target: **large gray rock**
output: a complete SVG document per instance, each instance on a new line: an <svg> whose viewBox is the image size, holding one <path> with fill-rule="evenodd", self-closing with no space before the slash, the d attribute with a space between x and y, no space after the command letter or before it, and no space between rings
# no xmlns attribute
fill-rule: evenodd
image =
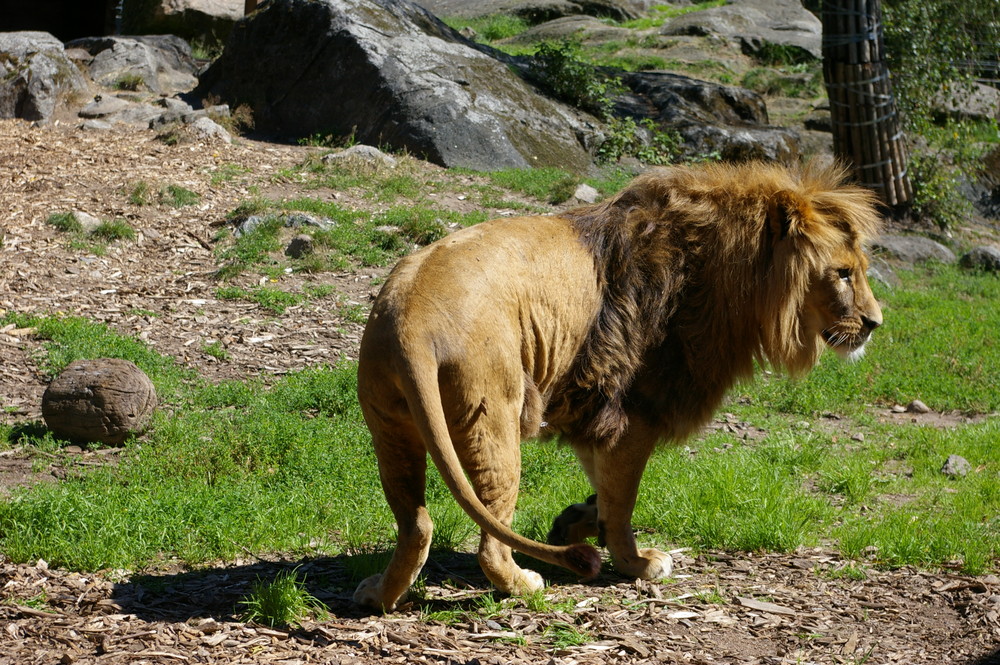
<svg viewBox="0 0 1000 665"><path fill-rule="evenodd" d="M927 261L938 261L944 263L954 263L957 259L956 255L951 250L940 243L923 236L884 234L872 244L872 249L907 263L914 264Z"/></svg>
<svg viewBox="0 0 1000 665"><path fill-rule="evenodd" d="M228 35L236 21L243 17L244 9L244 0L128 0L123 4L121 30L124 34L173 34L187 39L210 43L221 41Z"/></svg>
<svg viewBox="0 0 1000 665"><path fill-rule="evenodd" d="M405 150L437 164L487 170L507 167L556 166L577 171L590 167L590 157L583 145L596 130L593 119L541 96L502 63L483 52L421 8L404 0L274 0L236 26L223 53L203 75L195 95L215 94L234 107L246 103L253 109L256 130L295 136L322 134L354 135L359 142Z"/></svg>
<svg viewBox="0 0 1000 665"><path fill-rule="evenodd" d="M679 16L663 26L660 34L671 35L715 35L738 41L745 52L751 55L757 54L765 44L774 44L791 48L800 51L802 56L819 60L822 56L822 22L813 14L805 9L799 0L731 0L726 5Z"/></svg>
<svg viewBox="0 0 1000 665"><path fill-rule="evenodd" d="M65 44L67 48L81 49L93 56L88 65L90 77L99 84L106 87L115 87L127 77L142 81L142 87L159 94L174 94L191 90L197 83L197 66L192 56L190 46L181 38L171 35L153 35L129 37L115 36L82 38Z"/></svg>
<svg viewBox="0 0 1000 665"><path fill-rule="evenodd" d="M478 18L501 14L507 14L520 17L532 24L543 22L566 16L582 14L623 20L638 17L641 3L618 0L419 0L417 3L437 16L444 17Z"/></svg>
<svg viewBox="0 0 1000 665"><path fill-rule="evenodd" d="M73 63L65 56L63 44L48 32L13 32L0 34L0 118L21 118L34 121L49 121L61 102L72 100L74 96L82 95L88 90L85 78Z"/></svg>

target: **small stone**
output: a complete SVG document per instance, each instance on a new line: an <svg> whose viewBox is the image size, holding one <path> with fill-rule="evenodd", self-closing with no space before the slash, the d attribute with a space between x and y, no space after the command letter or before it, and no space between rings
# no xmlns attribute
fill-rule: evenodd
<svg viewBox="0 0 1000 665"><path fill-rule="evenodd" d="M584 203L593 203L597 201L601 194L593 187L585 183L578 185L573 195L573 198Z"/></svg>
<svg viewBox="0 0 1000 665"><path fill-rule="evenodd" d="M964 458L958 455L950 455L945 462L941 469L941 473L953 478L965 477L971 469L971 464Z"/></svg>
<svg viewBox="0 0 1000 665"><path fill-rule="evenodd" d="M101 225L102 221L98 218L85 212L79 211L72 211L73 216L80 225L82 231L88 234Z"/></svg>
<svg viewBox="0 0 1000 665"><path fill-rule="evenodd" d="M851 440L858 442L864 442L865 438L864 434L859 432L860 433L856 433L851 436Z"/></svg>
<svg viewBox="0 0 1000 665"><path fill-rule="evenodd" d="M397 160L393 157L372 146L361 144L357 144L342 151L325 155L320 160L325 164L362 165L374 168L382 167L393 168L397 165Z"/></svg>
<svg viewBox="0 0 1000 665"><path fill-rule="evenodd" d="M907 409L904 406L900 405L894 405L891 409L892 412L898 414L905 413Z"/></svg>
<svg viewBox="0 0 1000 665"><path fill-rule="evenodd" d="M285 251L286 256L296 259L300 259L313 253L314 249L314 241L312 236L308 234L299 234L290 241Z"/></svg>
<svg viewBox="0 0 1000 665"><path fill-rule="evenodd" d="M908 404L906 408L906 412L911 413L925 414L930 412L930 410L920 399L915 399Z"/></svg>

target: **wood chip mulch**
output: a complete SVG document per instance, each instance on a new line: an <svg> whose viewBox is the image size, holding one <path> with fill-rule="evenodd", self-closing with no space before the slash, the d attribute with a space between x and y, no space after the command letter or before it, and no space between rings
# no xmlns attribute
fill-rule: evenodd
<svg viewBox="0 0 1000 665"><path fill-rule="evenodd" d="M76 573L50 568L43 560L34 565L0 564L0 665L56 663L403 663L671 663L769 665L824 663L865 663L912 665L959 663L985 665L1000 653L1000 578L926 573L907 569L890 572L870 571L859 581L839 574L845 564L830 553L806 549L793 555L739 556L713 552L693 559L678 552L676 578L665 584L622 580L610 572L588 586L560 580L547 590L548 608L530 609L518 599L507 600L496 610L484 614L479 598L488 588L470 555L440 553L427 565L428 581L419 598L390 616L369 616L352 605L348 557L294 561L240 561L194 571ZM241 621L241 603L253 583L294 567L305 578L308 590L330 608L330 616L290 628L273 628ZM456 620L441 622L426 613L452 609ZM582 636L576 645L558 641L559 630Z"/></svg>

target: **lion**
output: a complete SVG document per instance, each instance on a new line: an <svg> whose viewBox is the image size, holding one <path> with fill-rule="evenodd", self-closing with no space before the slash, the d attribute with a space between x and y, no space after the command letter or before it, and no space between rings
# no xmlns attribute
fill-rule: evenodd
<svg viewBox="0 0 1000 665"><path fill-rule="evenodd" d="M659 442L679 443L706 425L733 383L752 377L756 361L799 377L813 367L826 346L848 359L858 358L883 317L867 281L865 247L882 224L871 192L846 183L843 170L835 166L790 169L771 164L677 166L641 174L610 200L557 215L500 219L460 230L399 261L375 301L360 347L358 394L377 457L383 490L399 528L396 548L386 570L361 582L354 600L381 612L395 609L427 560L433 525L425 505L426 455L430 456L457 502L482 530L477 558L488 580L502 593L519 594L543 588L541 575L515 565L511 550L566 568L588 581L598 575L602 556L585 539L596 534L619 574L654 580L671 574L671 556L656 549L639 549L630 524L640 480L650 455ZM560 439L572 447L596 493L596 504L575 504L553 530L555 544L536 542L511 530L520 476L520 440L541 435Z"/></svg>

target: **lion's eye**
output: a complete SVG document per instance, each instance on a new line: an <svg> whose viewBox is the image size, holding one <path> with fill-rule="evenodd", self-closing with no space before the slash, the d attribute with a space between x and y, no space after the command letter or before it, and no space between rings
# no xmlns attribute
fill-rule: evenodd
<svg viewBox="0 0 1000 665"><path fill-rule="evenodd" d="M839 279L849 281L851 277L851 268L841 268L837 270L837 272Z"/></svg>

